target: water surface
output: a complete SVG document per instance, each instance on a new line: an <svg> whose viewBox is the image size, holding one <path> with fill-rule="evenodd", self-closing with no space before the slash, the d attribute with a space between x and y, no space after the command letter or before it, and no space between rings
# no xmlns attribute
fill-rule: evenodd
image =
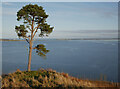
<svg viewBox="0 0 120 89"><path fill-rule="evenodd" d="M32 70L36 70L40 68L51 68L56 70L59 72L64 72L68 73L73 76L81 78L96 79L100 79L100 75L104 75L106 76L108 81L117 81L118 75L117 76L118 70L118 42L116 41L102 41L94 40L96 41L78 40L47 40L43 41L35 41L34 44L44 43L46 46L50 51L47 55L47 59L43 59L39 56L33 51L31 68ZM25 42L23 41L3 41L2 44L2 67L3 73L8 73L16 71L16 69L25 70L26 70L27 66L28 56L28 51L26 47L29 45Z"/></svg>

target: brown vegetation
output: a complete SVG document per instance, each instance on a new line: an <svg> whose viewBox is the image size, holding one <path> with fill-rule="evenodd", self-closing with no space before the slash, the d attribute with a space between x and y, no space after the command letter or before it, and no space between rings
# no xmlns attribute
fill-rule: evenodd
<svg viewBox="0 0 120 89"><path fill-rule="evenodd" d="M2 87L27 87L31 88L40 87L61 87L68 88L72 87L73 89L76 88L84 88L88 87L95 88L102 87L107 88L109 87L114 88L116 88L114 89L119 88L119 84L117 83L113 83L105 81L96 81L84 80L80 79L70 76L66 73L61 73L54 71L56 70L48 69L41 69L37 71L23 71L17 70L17 71L13 73L9 73L8 75L2 75Z"/></svg>

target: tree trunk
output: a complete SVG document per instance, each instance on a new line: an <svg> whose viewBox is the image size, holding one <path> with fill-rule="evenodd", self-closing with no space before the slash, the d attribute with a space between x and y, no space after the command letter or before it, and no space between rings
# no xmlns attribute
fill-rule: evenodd
<svg viewBox="0 0 120 89"><path fill-rule="evenodd" d="M28 67L28 71L32 70L31 69L31 62L32 52L32 48L33 38L34 26L34 15L33 17L32 23L31 30L32 28L31 33L31 38L29 42L29 54Z"/></svg>
<svg viewBox="0 0 120 89"><path fill-rule="evenodd" d="M29 50L29 54L28 67L28 71L32 70L31 69L31 63L32 51L32 41L30 39Z"/></svg>

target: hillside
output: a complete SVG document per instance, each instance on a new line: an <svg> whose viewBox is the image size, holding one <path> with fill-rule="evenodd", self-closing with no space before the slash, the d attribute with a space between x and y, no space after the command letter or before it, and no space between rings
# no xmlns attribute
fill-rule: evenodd
<svg viewBox="0 0 120 89"><path fill-rule="evenodd" d="M33 71L27 72L29 71L23 71L17 70L16 72L3 75L2 76L2 87L27 87L31 88L42 87L63 87L68 88L72 87L72 89L77 88L83 88L83 89L87 87L92 87L90 88L97 87L95 88L102 87L113 87L118 88L119 84L117 83L113 83L105 81L96 81L84 80L73 77L68 75L69 74L64 73L60 73L55 71L56 70L48 69L41 69L37 71Z"/></svg>

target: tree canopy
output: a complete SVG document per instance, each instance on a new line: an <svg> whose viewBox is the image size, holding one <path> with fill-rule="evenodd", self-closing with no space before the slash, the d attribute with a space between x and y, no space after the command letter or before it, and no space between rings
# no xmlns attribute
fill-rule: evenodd
<svg viewBox="0 0 120 89"><path fill-rule="evenodd" d="M39 35L40 37L44 36L48 36L53 30L53 27L49 27L51 26L46 23L46 19L48 16L42 6L38 6L37 4L34 5L30 4L25 6L17 12L17 19L18 21L22 20L23 22L23 24L19 26L17 26L15 27L18 37L28 38L32 36L33 37L35 36L36 32L40 31L38 32L40 32ZM34 35L30 35L29 32L32 32L33 34ZM35 26L32 26L33 25Z"/></svg>
<svg viewBox="0 0 120 89"><path fill-rule="evenodd" d="M15 26L15 29L18 36L20 38L22 37L23 38L28 42L29 46L29 56L28 67L28 71L30 71L31 67L31 61L32 49L35 49L37 54L40 56L44 57L46 56L46 52L47 53L50 51L46 49L45 46L46 45L40 44L36 45L38 46L32 47L33 45L33 41L35 36L38 31L39 33L38 37L39 36L40 37L47 36L53 31L53 27L52 27L46 23L46 19L48 16L42 6L38 6L37 4L34 5L30 4L28 5L27 5L21 8L17 13L17 21L22 21L23 23L21 25L17 26Z"/></svg>
<svg viewBox="0 0 120 89"><path fill-rule="evenodd" d="M36 50L36 53L40 56L44 57L45 59L46 54L50 51L46 49L45 46L46 45L41 44L37 44L37 46L33 47L32 48L33 44L33 41L36 34L38 31L38 37L48 36L53 30L54 27L52 27L48 24L47 24L46 20L48 16L42 6L38 6L36 3L35 5L29 4L30 5L23 6L17 13L17 21L19 21L24 22L21 25L17 26L15 26L15 30L19 38L24 38L26 40L29 45L29 56L28 67L28 71L30 71L31 65L31 61L32 49Z"/></svg>

